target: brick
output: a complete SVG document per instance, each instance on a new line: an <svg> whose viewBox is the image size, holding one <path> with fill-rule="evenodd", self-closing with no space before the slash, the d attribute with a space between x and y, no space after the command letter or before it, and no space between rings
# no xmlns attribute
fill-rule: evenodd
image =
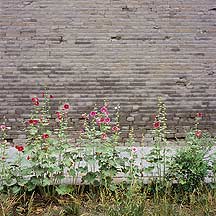
<svg viewBox="0 0 216 216"><path fill-rule="evenodd" d="M139 138L144 128L146 136L145 142L151 144L153 138L146 135L151 134L153 120L151 116L156 113L157 97L161 95L167 105L168 123L170 127L170 139L175 135L181 138L192 125L197 112L206 113L205 117L206 121L201 121L200 127L205 129L209 127L210 132L216 134L216 115L215 86L216 66L215 62L216 52L216 45L215 29L216 17L214 0L188 1L161 1L144 3L140 1L126 2L122 0L114 1L101 0L83 1L59 0L47 1L20 1L20 3L13 1L1 0L0 29L0 103L1 101L0 116L5 116L13 126L10 136L20 142L23 137L20 123L17 119L29 119L31 103L31 96L38 94L43 90L44 85L49 86L49 92L55 96L53 104L53 112L58 108L60 101L69 101L73 108L70 114L72 118L70 122L71 131L70 138L74 143L78 135L80 117L82 113L89 112L96 103L102 104L104 98L109 100L111 106L121 105L120 123L123 127L122 140L126 140L129 126L134 126L135 133Z"/></svg>

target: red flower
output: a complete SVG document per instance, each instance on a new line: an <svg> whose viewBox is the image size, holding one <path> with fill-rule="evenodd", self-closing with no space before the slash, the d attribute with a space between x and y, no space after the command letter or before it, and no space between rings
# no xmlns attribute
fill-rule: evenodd
<svg viewBox="0 0 216 216"><path fill-rule="evenodd" d="M30 156L28 155L26 159L29 160L30 160Z"/></svg>
<svg viewBox="0 0 216 216"><path fill-rule="evenodd" d="M120 128L116 126L113 126L112 129L113 132L116 132L120 130Z"/></svg>
<svg viewBox="0 0 216 216"><path fill-rule="evenodd" d="M22 146L15 146L15 147L19 152L23 152L24 151L24 147Z"/></svg>
<svg viewBox="0 0 216 216"><path fill-rule="evenodd" d="M95 117L97 113L95 111L91 111L90 114L91 117Z"/></svg>
<svg viewBox="0 0 216 216"><path fill-rule="evenodd" d="M161 122L157 121L155 123L154 121L153 127L156 129L160 127L160 123Z"/></svg>
<svg viewBox="0 0 216 216"><path fill-rule="evenodd" d="M195 133L195 135L197 138L201 138L202 136L202 131L201 130L197 130Z"/></svg>
<svg viewBox="0 0 216 216"><path fill-rule="evenodd" d="M103 123L105 120L102 116L100 119L100 123Z"/></svg>
<svg viewBox="0 0 216 216"><path fill-rule="evenodd" d="M56 112L57 116L57 117L60 121L62 118L62 114L60 112Z"/></svg>
<svg viewBox="0 0 216 216"><path fill-rule="evenodd" d="M198 114L197 112L197 117L200 118L204 117L203 116L203 113L199 112Z"/></svg>
<svg viewBox="0 0 216 216"><path fill-rule="evenodd" d="M31 124L35 125L38 124L39 121L36 119L31 119L27 122L30 124Z"/></svg>
<svg viewBox="0 0 216 216"><path fill-rule="evenodd" d="M51 100L53 98L55 97L52 95L50 95Z"/></svg>
<svg viewBox="0 0 216 216"><path fill-rule="evenodd" d="M33 97L32 100L32 101L34 104L34 105L38 106L39 104L39 99L37 97Z"/></svg>
<svg viewBox="0 0 216 216"><path fill-rule="evenodd" d="M42 135L43 140L44 139L50 138L49 137L49 135L45 133Z"/></svg>
<svg viewBox="0 0 216 216"><path fill-rule="evenodd" d="M42 96L44 99L45 94L46 93L42 92Z"/></svg>
<svg viewBox="0 0 216 216"><path fill-rule="evenodd" d="M27 122L30 124L33 124L33 119L31 119Z"/></svg>
<svg viewBox="0 0 216 216"><path fill-rule="evenodd" d="M3 155L1 159L4 160L7 158L5 157Z"/></svg>
<svg viewBox="0 0 216 216"><path fill-rule="evenodd" d="M107 117L104 119L105 123L108 123L106 124L110 123L110 119L111 118Z"/></svg>
<svg viewBox="0 0 216 216"><path fill-rule="evenodd" d="M131 150L134 154L135 153L138 151L137 147L132 147Z"/></svg>
<svg viewBox="0 0 216 216"><path fill-rule="evenodd" d="M38 99L37 97L33 97L32 100L33 103L39 100Z"/></svg>
<svg viewBox="0 0 216 216"><path fill-rule="evenodd" d="M37 97L33 97L32 100L32 101L34 104L34 105L38 106L39 104L39 99Z"/></svg>
<svg viewBox="0 0 216 216"><path fill-rule="evenodd" d="M70 105L66 103L67 104L64 104L63 108L64 110L68 110L70 107Z"/></svg>
<svg viewBox="0 0 216 216"><path fill-rule="evenodd" d="M108 134L104 133L101 135L101 139L106 140L107 139L107 135Z"/></svg>

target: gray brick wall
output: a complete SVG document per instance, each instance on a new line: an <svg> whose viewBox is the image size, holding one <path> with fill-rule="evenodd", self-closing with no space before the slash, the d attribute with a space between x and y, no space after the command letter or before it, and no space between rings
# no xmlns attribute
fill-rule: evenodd
<svg viewBox="0 0 216 216"><path fill-rule="evenodd" d="M170 131L169 137L183 137L185 131L192 122L194 115L197 111L205 112L205 119L201 124L201 128L209 128L211 132L215 133L216 113L215 115L216 101L215 95L216 91L216 0L147 0L132 0L128 1L118 0L24 0L0 0L0 117L6 116L12 128L9 136L15 142L20 142L23 138L23 128L22 119L27 118L30 112L30 97L42 91L44 85L48 85L50 93L55 96L53 104L55 110L60 100L68 100L72 106L71 114L72 118L70 125L75 126L71 134L77 133L80 114L89 111L96 102L102 103L103 99L108 99L112 105L121 104L121 124L125 130L124 137L129 126L133 124L139 141L143 130L146 141L151 140L152 116L156 109L157 96L162 96L168 108L168 115Z"/></svg>

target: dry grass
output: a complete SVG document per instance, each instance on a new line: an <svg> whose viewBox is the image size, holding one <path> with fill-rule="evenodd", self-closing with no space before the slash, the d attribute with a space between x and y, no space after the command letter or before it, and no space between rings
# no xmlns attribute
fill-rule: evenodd
<svg viewBox="0 0 216 216"><path fill-rule="evenodd" d="M163 195L149 195L147 191L137 189L135 190L119 191L112 193L106 191L90 192L77 193L72 195L49 197L44 198L36 194L28 195L24 194L19 196L13 196L1 194L0 197L0 216L16 216L20 215L27 216L63 216L68 215L75 216L77 215L88 216L152 216L196 216L201 216L205 215L212 216L216 216L216 195L215 191L206 190L199 193L195 193L189 194L179 197L178 194L170 194L166 193Z"/></svg>

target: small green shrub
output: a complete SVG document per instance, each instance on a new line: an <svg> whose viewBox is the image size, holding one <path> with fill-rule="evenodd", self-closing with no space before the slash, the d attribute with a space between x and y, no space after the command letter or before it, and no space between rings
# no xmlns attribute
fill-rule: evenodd
<svg viewBox="0 0 216 216"><path fill-rule="evenodd" d="M192 192L197 189L205 183L205 178L209 175L211 168L211 159L209 156L209 152L214 144L214 140L209 134L198 129L199 121L202 115L198 112L195 122L195 126L187 135L185 140L186 146L179 150L177 152L174 156L168 168L168 171L166 175L166 179L174 183L177 183L176 188L179 191L188 192Z"/></svg>

